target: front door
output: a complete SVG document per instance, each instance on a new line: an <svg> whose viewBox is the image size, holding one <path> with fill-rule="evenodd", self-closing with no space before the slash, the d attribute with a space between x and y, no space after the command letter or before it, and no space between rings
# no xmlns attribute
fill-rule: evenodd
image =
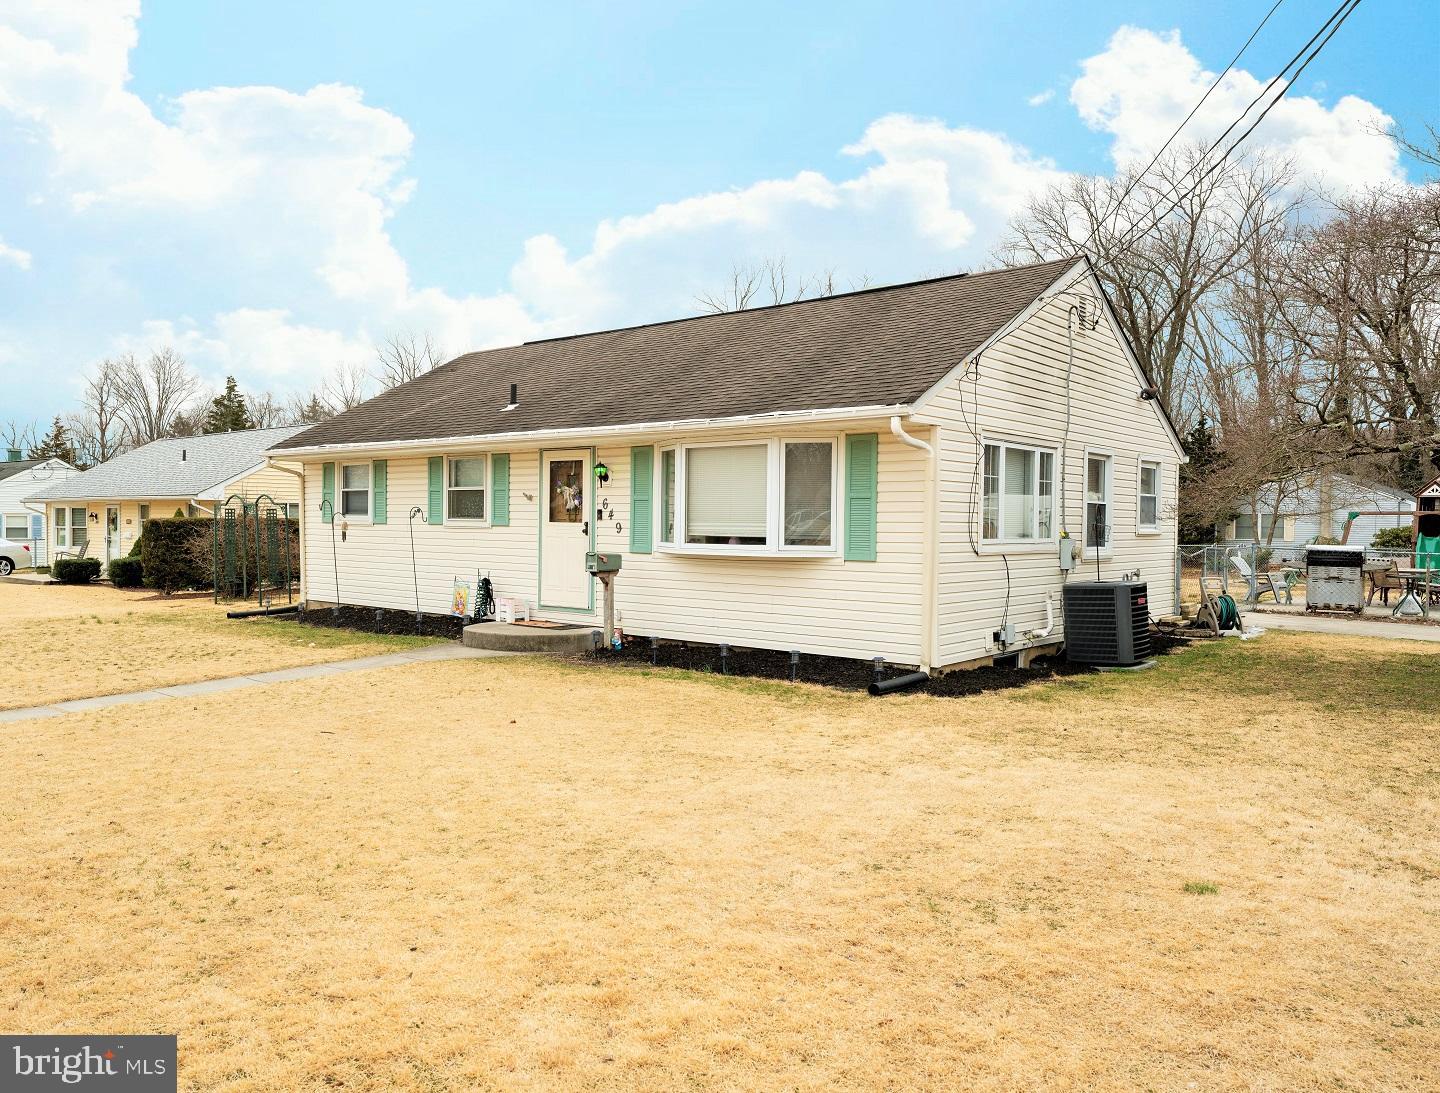
<svg viewBox="0 0 1440 1093"><path fill-rule="evenodd" d="M107 561L113 560L121 556L119 518L119 507L110 505L106 510L105 538L106 556Z"/></svg>
<svg viewBox="0 0 1440 1093"><path fill-rule="evenodd" d="M562 608L587 610L591 608L591 578L585 569L585 555L589 551L591 539L589 481L589 453L584 450L543 452L541 464L540 530L540 608Z"/></svg>

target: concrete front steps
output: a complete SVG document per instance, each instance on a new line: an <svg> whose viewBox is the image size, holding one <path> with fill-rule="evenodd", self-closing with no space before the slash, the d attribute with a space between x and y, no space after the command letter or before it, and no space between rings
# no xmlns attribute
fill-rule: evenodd
<svg viewBox="0 0 1440 1093"><path fill-rule="evenodd" d="M558 629L501 623L490 622L469 625L462 630L462 642L468 648L523 653L544 653L565 654L588 653L595 648L595 631L592 627L580 626Z"/></svg>

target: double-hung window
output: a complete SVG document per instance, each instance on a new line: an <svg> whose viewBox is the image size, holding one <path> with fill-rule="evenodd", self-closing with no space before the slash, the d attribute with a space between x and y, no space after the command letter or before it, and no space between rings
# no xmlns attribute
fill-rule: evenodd
<svg viewBox="0 0 1440 1093"><path fill-rule="evenodd" d="M1055 480L1055 454L1052 450L999 442L984 444L982 473L982 541L997 543L1039 541L1052 539L1054 532Z"/></svg>
<svg viewBox="0 0 1440 1093"><path fill-rule="evenodd" d="M486 481L487 459L483 456L452 457L448 460L446 510L448 519L475 520L484 520L486 516Z"/></svg>
<svg viewBox="0 0 1440 1093"><path fill-rule="evenodd" d="M341 515L347 517L369 517L370 513L371 468L369 463L356 463L341 466Z"/></svg>
<svg viewBox="0 0 1440 1093"><path fill-rule="evenodd" d="M8 515L4 517L3 538L17 542L29 539L29 522L25 515L16 516Z"/></svg>
<svg viewBox="0 0 1440 1093"><path fill-rule="evenodd" d="M1138 498L1137 510L1139 531L1152 532L1159 530L1159 503L1161 488L1161 466L1158 462L1142 460L1139 465Z"/></svg>
<svg viewBox="0 0 1440 1093"><path fill-rule="evenodd" d="M1110 502L1111 486L1111 456L1092 453L1087 455L1086 463L1085 508L1085 544L1088 549L1103 550L1110 546L1111 536Z"/></svg>
<svg viewBox="0 0 1440 1093"><path fill-rule="evenodd" d="M661 450L658 464L661 544L708 553L832 554L836 544L836 484L838 443L832 438L811 439L775 439L738 443L681 445Z"/></svg>

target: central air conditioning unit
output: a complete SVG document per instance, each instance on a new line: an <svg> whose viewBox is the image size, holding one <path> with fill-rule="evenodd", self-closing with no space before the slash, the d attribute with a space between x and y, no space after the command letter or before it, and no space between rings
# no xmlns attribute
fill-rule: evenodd
<svg viewBox="0 0 1440 1093"><path fill-rule="evenodd" d="M1065 650L1067 659L1076 663L1106 667L1128 667L1144 662L1151 657L1148 594L1148 586L1144 583L1129 581L1070 581L1065 584L1063 594Z"/></svg>

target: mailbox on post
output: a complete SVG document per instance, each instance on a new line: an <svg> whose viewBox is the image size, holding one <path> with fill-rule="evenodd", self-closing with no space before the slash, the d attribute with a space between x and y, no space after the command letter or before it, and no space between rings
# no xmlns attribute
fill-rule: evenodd
<svg viewBox="0 0 1440 1093"><path fill-rule="evenodd" d="M586 571L602 583L604 590L604 645L607 650L611 649L614 641L614 580L621 568L622 555L617 552L600 552L592 551L586 553L585 562Z"/></svg>
<svg viewBox="0 0 1440 1093"><path fill-rule="evenodd" d="M613 574L621 570L622 555L617 552L587 552L586 557L586 571L593 575Z"/></svg>

